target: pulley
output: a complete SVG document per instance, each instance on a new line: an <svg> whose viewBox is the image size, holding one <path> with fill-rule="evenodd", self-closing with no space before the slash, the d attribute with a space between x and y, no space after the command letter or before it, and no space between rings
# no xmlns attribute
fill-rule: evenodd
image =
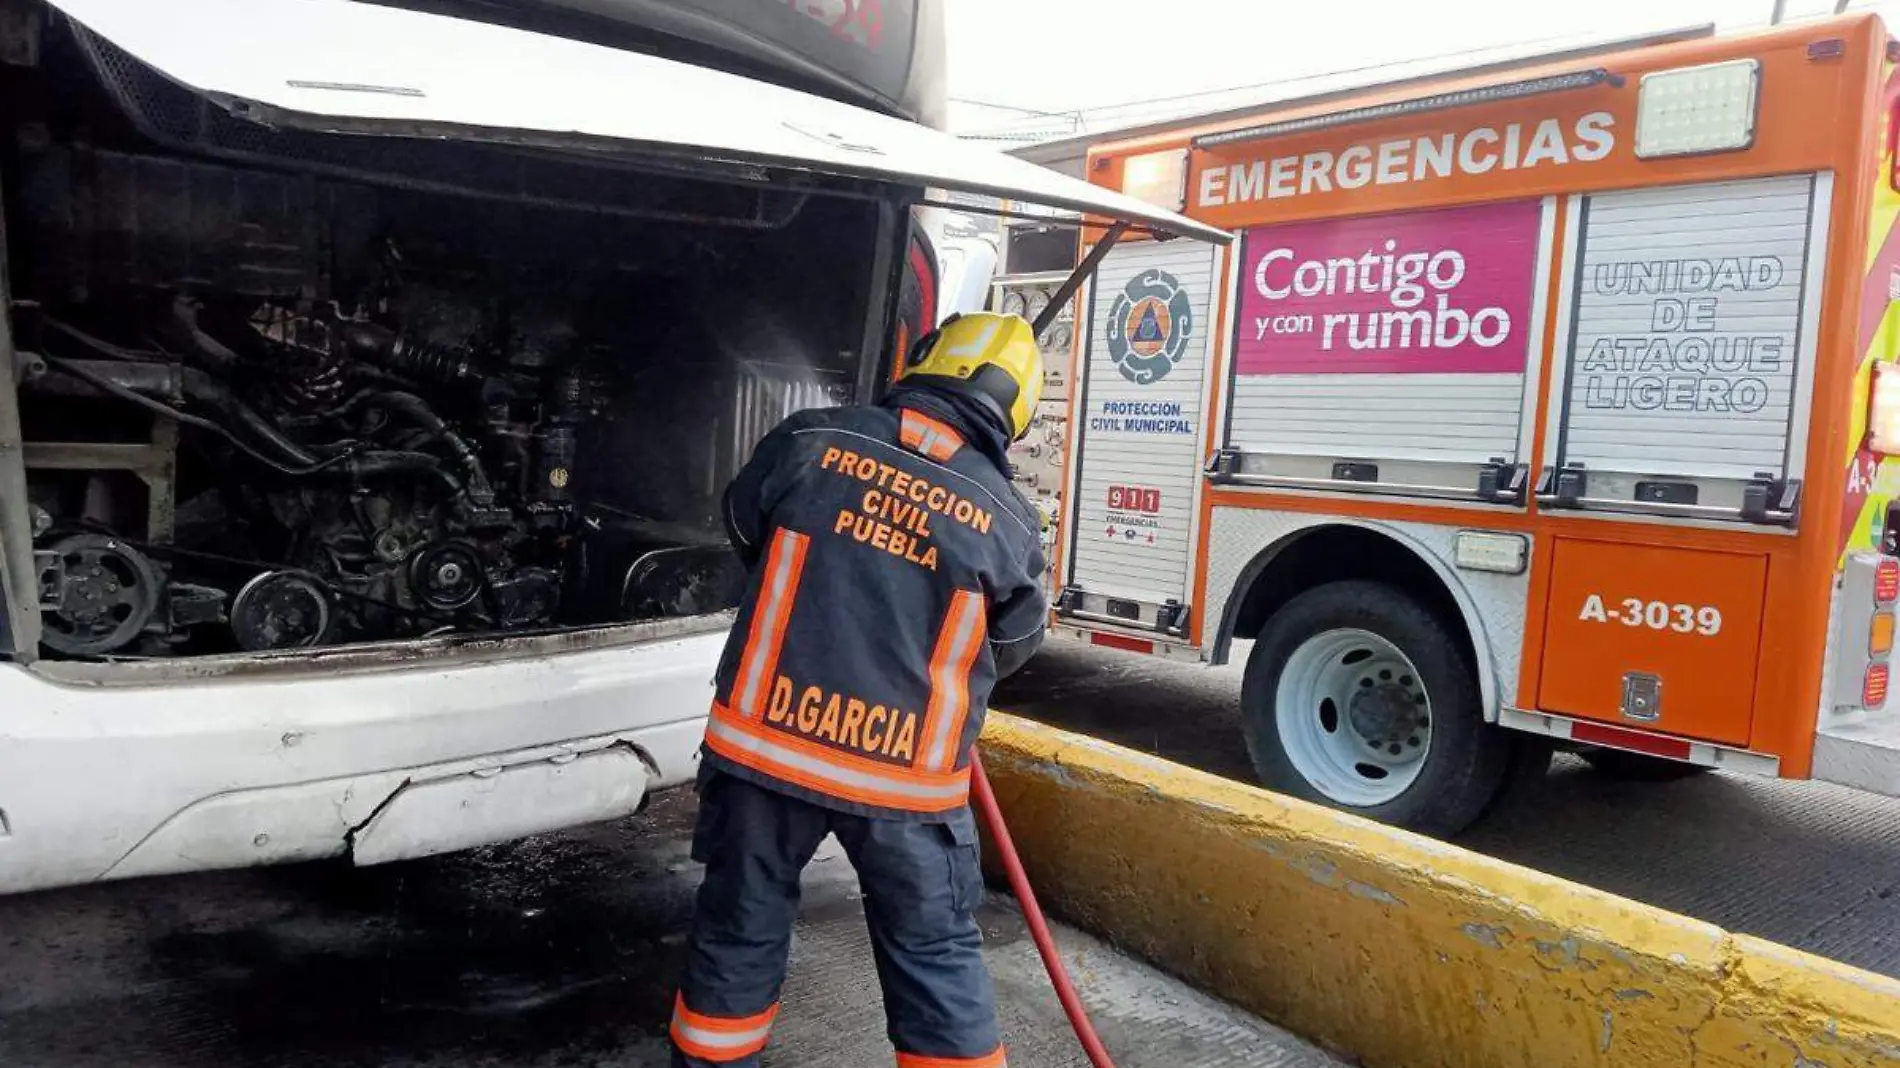
<svg viewBox="0 0 1900 1068"><path fill-rule="evenodd" d="M291 570L276 570L257 575L241 588L232 603L230 613L231 627L239 645L247 651L265 651L312 647L322 643L328 635L333 616L331 594L324 584L308 573Z"/></svg>
<svg viewBox="0 0 1900 1068"><path fill-rule="evenodd" d="M99 656L123 649L138 639L152 621L163 601L164 579L152 560L120 539L100 534L82 533L59 538L35 555L41 584L42 644L55 652L72 656Z"/></svg>
<svg viewBox="0 0 1900 1068"><path fill-rule="evenodd" d="M422 548L411 557L409 565L409 581L415 596L425 606L440 611L455 611L467 606L480 595L484 582L484 573L480 557L471 546L456 542L436 542Z"/></svg>
<svg viewBox="0 0 1900 1068"><path fill-rule="evenodd" d="M623 619L628 621L698 615L725 610L737 605L743 595L746 572L736 556L724 547L676 546L644 553L631 565L623 578L620 607Z"/></svg>

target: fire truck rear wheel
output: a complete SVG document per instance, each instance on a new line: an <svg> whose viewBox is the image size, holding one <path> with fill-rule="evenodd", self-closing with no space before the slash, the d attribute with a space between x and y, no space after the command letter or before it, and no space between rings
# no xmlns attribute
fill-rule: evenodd
<svg viewBox="0 0 1900 1068"><path fill-rule="evenodd" d="M1507 732L1484 722L1479 685L1462 634L1416 599L1392 585L1357 580L1325 584L1299 595L1274 614L1258 636L1243 677L1243 715L1249 752L1258 777L1270 789L1427 834L1451 836L1476 820L1502 788L1513 749Z"/></svg>
<svg viewBox="0 0 1900 1068"><path fill-rule="evenodd" d="M1612 779L1636 782L1666 782L1695 776L1713 770L1705 766L1611 749L1590 749L1577 754L1598 774Z"/></svg>

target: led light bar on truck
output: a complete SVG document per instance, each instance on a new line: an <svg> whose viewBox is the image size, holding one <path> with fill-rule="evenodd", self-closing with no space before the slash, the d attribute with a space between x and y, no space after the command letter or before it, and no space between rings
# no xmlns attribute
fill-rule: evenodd
<svg viewBox="0 0 1900 1068"><path fill-rule="evenodd" d="M1198 148L1208 148L1394 117L1604 85L1620 86L1624 78L1605 69L1594 69L1475 88L1347 110L1328 114L1287 120L1196 137L1192 143Z"/></svg>

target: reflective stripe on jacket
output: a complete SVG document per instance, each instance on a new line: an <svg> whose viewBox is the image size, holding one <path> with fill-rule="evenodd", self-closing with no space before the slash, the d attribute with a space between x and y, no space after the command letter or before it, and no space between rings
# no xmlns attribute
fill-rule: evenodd
<svg viewBox="0 0 1900 1068"><path fill-rule="evenodd" d="M903 405L800 412L769 434L727 493L727 523L735 547L751 566L749 586L721 663L706 741L707 760L723 770L821 804L867 815L930 819L967 803L969 757L995 681L1023 664L1040 644L1048 607L1041 586L1044 564L1033 511L1000 470L1001 431L911 393Z"/></svg>

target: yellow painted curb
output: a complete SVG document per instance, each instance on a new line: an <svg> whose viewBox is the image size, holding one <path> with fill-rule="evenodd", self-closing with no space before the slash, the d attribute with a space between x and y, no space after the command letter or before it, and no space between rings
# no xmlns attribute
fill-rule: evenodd
<svg viewBox="0 0 1900 1068"><path fill-rule="evenodd" d="M1207 990L1375 1068L1546 1068L1692 1065L1703 1068L1893 1068L1900 1065L1900 983L1433 841L1003 714L992 714L982 740L984 760L1032 880L1053 910Z"/></svg>

